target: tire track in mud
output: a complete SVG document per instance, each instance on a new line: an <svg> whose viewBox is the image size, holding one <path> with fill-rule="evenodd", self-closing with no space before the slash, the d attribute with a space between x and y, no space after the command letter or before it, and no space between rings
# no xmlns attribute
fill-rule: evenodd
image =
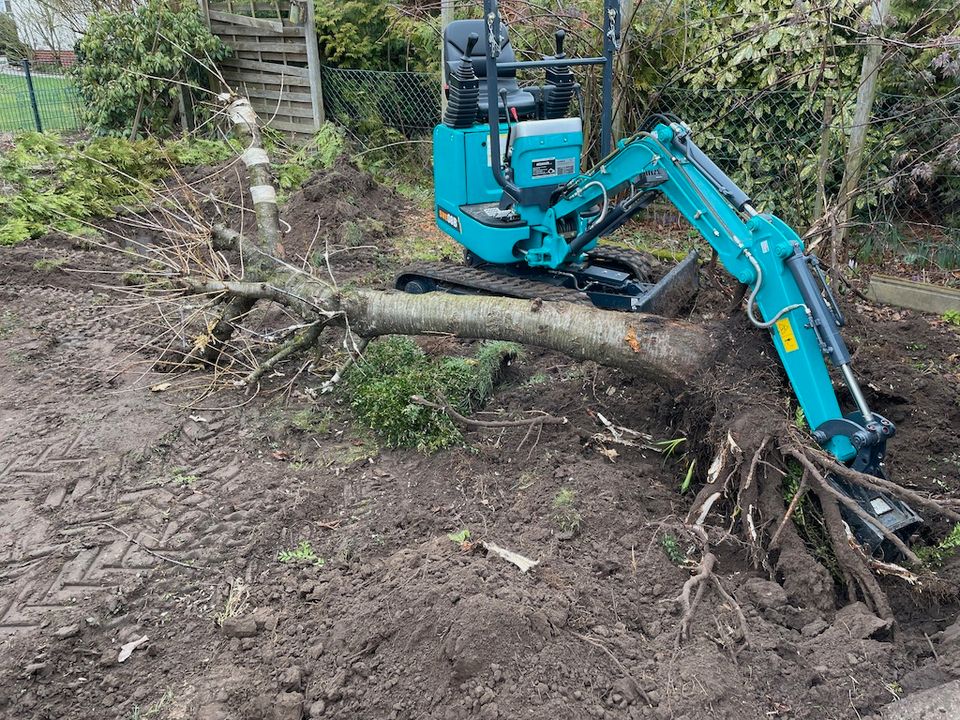
<svg viewBox="0 0 960 720"><path fill-rule="evenodd" d="M8 286L3 298L8 330L0 338L0 642L28 635L68 615L75 616L127 585L139 583L168 558L189 565L203 566L223 548L242 545L243 527L250 514L236 492L240 466L231 452L212 449L224 422L203 425L177 418L179 413L142 390L115 384L113 364L142 341L126 317L102 310L103 295L63 287ZM222 497L235 500L221 518Z"/></svg>

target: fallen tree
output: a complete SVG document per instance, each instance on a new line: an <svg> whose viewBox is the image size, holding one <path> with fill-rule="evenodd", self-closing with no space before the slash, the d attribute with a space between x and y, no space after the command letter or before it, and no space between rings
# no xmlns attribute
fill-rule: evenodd
<svg viewBox="0 0 960 720"><path fill-rule="evenodd" d="M609 312L586 305L434 293L421 295L339 286L332 270L313 272L292 266L280 257L281 235L268 160L248 100L226 96L226 117L250 144L243 157L251 178L257 231L253 236L194 220L195 233L178 233L164 252L164 284L174 284L178 293L208 299L204 313L216 312L183 355L183 362L222 369L221 360L241 320L258 304L269 303L281 307L294 321L278 347L266 358L245 352L243 383L255 387L278 364L317 347L345 347L352 363L371 339L390 334L417 335L439 334L519 342L614 367L694 398L701 411L701 441L715 444L707 478L691 506L684 525L703 550L703 561L682 595L684 615L680 636L688 633L691 615L704 592L713 585L724 600L731 598L714 574L716 558L711 549L727 535L722 529L711 538L709 519L722 517L751 550L756 563L814 605L833 607L833 579L826 568L814 558L791 519L804 494L816 495L848 599L862 598L883 619L894 615L875 573L896 575L914 584L924 571L910 549L881 527L913 567L881 563L862 551L841 516L841 505L853 510L851 503L832 488L826 479L833 473L859 485L898 496L927 513L960 522L960 515L889 481L867 476L838 464L788 421L785 412L748 392L735 392L721 376L738 370L721 357L733 343L723 323L706 326L655 316ZM792 462L803 474L788 508L783 491L784 469ZM175 330L187 337L186 325Z"/></svg>

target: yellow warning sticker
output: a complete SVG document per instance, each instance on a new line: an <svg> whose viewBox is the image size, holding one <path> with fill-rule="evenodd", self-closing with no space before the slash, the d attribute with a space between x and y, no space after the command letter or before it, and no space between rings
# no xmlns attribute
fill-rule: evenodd
<svg viewBox="0 0 960 720"><path fill-rule="evenodd" d="M799 346L794 333L789 319L785 317L776 322L776 323L785 352L789 353L798 350Z"/></svg>

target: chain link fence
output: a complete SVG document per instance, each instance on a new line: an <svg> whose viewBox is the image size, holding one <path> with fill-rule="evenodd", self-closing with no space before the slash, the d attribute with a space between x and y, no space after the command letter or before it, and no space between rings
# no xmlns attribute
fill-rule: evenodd
<svg viewBox="0 0 960 720"><path fill-rule="evenodd" d="M324 109L328 119L348 129L363 140L389 140L392 132L410 140L429 136L434 126L439 122L441 113L439 73L374 71L323 67L321 75L323 88Z"/></svg>
<svg viewBox="0 0 960 720"><path fill-rule="evenodd" d="M82 129L80 114L80 98L64 68L56 64L32 64L28 61L10 64L0 59L0 132L41 131L72 132Z"/></svg>

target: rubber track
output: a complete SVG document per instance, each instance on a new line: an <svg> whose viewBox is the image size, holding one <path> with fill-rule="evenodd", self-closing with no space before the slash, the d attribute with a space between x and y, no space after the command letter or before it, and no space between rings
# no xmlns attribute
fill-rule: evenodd
<svg viewBox="0 0 960 720"><path fill-rule="evenodd" d="M586 254L590 260L601 264L605 262L614 263L629 269L640 282L653 282L653 268L649 258L646 254L633 250L607 246L598 246Z"/></svg>
<svg viewBox="0 0 960 720"><path fill-rule="evenodd" d="M460 287L466 290L486 292L490 294L525 299L541 299L547 301L564 301L579 304L593 305L585 293L542 282L504 275L480 268L455 265L439 262L423 262L405 267L398 275L398 279L405 276L425 277L441 285Z"/></svg>

